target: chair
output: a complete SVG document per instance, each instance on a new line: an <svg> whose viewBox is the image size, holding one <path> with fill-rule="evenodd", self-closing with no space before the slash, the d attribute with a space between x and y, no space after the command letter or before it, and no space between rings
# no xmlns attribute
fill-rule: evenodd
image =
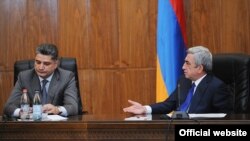
<svg viewBox="0 0 250 141"><path fill-rule="evenodd" d="M214 54L213 57L213 73L222 80L228 85L233 95L234 109L234 113L250 113L250 61L250 56L245 54L229 53L225 54Z"/></svg>
<svg viewBox="0 0 250 141"><path fill-rule="evenodd" d="M79 115L83 113L82 108L82 103L80 93L79 83L78 74L76 59L74 58L60 58L60 62L59 67L64 69L72 71L75 75L76 83L76 85L78 89L78 109L79 107L78 113ZM18 60L20 61L16 61L14 65L14 84L15 84L18 78L19 71L20 72L29 69L33 68L34 66L34 60Z"/></svg>

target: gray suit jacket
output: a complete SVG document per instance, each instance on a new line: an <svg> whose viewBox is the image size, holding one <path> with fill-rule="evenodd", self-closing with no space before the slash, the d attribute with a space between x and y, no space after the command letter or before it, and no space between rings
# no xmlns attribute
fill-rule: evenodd
<svg viewBox="0 0 250 141"><path fill-rule="evenodd" d="M67 110L68 116L73 115L77 115L78 113L78 100L76 83L75 78L73 72L59 68L57 69L56 69L50 83L48 91L48 103L50 103L56 106L63 106ZM19 73L17 82L16 82L15 86L12 91L11 94L4 107L4 114L8 116L10 116L14 113L15 109L20 108L20 100L22 93L22 89L25 88L28 90L28 94L31 104L33 99L35 90L40 90L41 92L41 87L39 79L34 69L30 69L30 70L23 71Z"/></svg>

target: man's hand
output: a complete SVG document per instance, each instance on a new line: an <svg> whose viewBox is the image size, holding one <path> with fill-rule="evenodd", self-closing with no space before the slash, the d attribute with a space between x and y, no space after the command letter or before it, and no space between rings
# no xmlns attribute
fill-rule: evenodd
<svg viewBox="0 0 250 141"><path fill-rule="evenodd" d="M51 114L58 115L60 112L57 106L55 106L51 104L47 104L43 105L43 112L46 113Z"/></svg>
<svg viewBox="0 0 250 141"><path fill-rule="evenodd" d="M144 106L137 102L130 100L127 101L131 104L131 106L124 108L123 109L124 113L125 112L136 114L145 114L146 112L146 108Z"/></svg>

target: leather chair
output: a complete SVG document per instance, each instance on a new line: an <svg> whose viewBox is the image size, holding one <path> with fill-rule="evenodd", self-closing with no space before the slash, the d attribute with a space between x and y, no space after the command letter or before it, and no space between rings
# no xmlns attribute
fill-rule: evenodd
<svg viewBox="0 0 250 141"><path fill-rule="evenodd" d="M233 95L234 113L250 113L250 56L245 54L230 53L224 54L214 54L213 57L213 73L222 80L228 85Z"/></svg>
<svg viewBox="0 0 250 141"><path fill-rule="evenodd" d="M60 62L59 67L64 69L72 71L75 75L76 83L76 85L78 89L78 109L79 107L78 113L79 115L83 113L82 107L82 103L80 93L79 83L78 74L76 59L74 58L60 58ZM19 71L20 72L29 69L30 69L34 67L34 60L18 60L20 61L16 61L14 65L14 84L15 84L18 78Z"/></svg>

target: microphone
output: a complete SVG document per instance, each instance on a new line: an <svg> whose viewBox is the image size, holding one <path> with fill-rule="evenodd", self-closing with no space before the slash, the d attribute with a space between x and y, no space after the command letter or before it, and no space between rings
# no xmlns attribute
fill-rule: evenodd
<svg viewBox="0 0 250 141"><path fill-rule="evenodd" d="M180 94L181 93L180 88L180 84L178 82L177 89L177 97L178 103L177 108L180 108L181 104L180 97L181 97Z"/></svg>
<svg viewBox="0 0 250 141"><path fill-rule="evenodd" d="M176 111L174 111L171 117L173 119L189 119L189 117L188 113L183 111L178 111L179 110L180 110L181 102L180 98L181 96L180 84L178 82L177 89L176 102L177 100L176 104L177 102L176 106L177 108L177 111Z"/></svg>

